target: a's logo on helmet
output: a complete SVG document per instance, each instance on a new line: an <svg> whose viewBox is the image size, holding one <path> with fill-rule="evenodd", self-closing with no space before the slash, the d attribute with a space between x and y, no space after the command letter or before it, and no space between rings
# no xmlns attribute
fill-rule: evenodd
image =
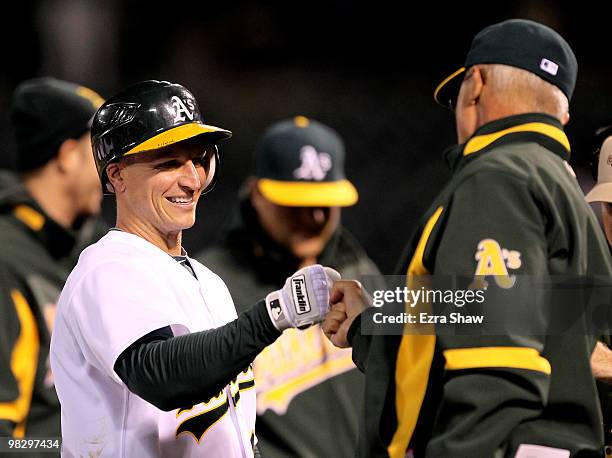
<svg viewBox="0 0 612 458"><path fill-rule="evenodd" d="M193 101L190 99L182 100L177 96L173 96L171 99L171 103L175 111L175 115L174 122L182 122L186 120L186 116L190 120L194 120L194 115L195 107Z"/></svg>

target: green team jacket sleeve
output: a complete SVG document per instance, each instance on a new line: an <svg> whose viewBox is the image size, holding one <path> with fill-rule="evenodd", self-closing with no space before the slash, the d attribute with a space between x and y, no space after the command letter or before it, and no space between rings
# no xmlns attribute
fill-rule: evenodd
<svg viewBox="0 0 612 458"><path fill-rule="evenodd" d="M20 437L29 409L35 377L38 353L38 340L35 321L29 306L23 295L4 267L0 265L0 437L13 436Z"/></svg>
<svg viewBox="0 0 612 458"><path fill-rule="evenodd" d="M445 364L442 397L426 457L453 456L493 456L495 450L502 446L515 426L525 420L538 416L546 404L551 371L549 362L541 355L544 345L544 337L521 335L489 336L459 336L437 335L436 350L444 356ZM547 246L544 217L526 178L493 171L481 171L468 177L458 186L443 212L437 239L431 241L435 246L426 248L425 256L429 259L435 275L487 275L497 273L501 282L512 281L514 275L543 274L547 273ZM487 276L489 282L494 286L495 279Z"/></svg>

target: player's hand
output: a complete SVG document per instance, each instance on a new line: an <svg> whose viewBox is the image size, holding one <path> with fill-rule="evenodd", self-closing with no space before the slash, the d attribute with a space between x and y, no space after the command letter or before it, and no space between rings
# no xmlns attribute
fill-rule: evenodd
<svg viewBox="0 0 612 458"><path fill-rule="evenodd" d="M342 280L334 283L330 297L331 309L322 324L323 331L329 340L336 346L342 348L346 348L351 346L347 336L348 331L355 318L365 309L371 305L371 298L368 292L363 288L359 282L350 280Z"/></svg>
<svg viewBox="0 0 612 458"><path fill-rule="evenodd" d="M315 323L322 321L330 307L330 293L333 283L341 278L340 274L333 269L316 264L300 269L287 279L282 289L269 293L265 300L269 315L276 328L280 331L291 327L303 329Z"/></svg>

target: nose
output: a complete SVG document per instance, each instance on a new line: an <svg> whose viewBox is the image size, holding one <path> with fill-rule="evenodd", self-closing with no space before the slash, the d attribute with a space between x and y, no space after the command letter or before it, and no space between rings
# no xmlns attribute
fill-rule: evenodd
<svg viewBox="0 0 612 458"><path fill-rule="evenodd" d="M321 226L326 222L327 218L327 213L324 208L316 207L303 207L298 210L300 215L299 219L303 225L308 226Z"/></svg>
<svg viewBox="0 0 612 458"><path fill-rule="evenodd" d="M202 167L198 167L194 164L193 160L189 160L184 163L180 169L180 174L178 182L179 186L180 186L194 192L201 189L203 183L205 179L205 172Z"/></svg>
<svg viewBox="0 0 612 458"><path fill-rule="evenodd" d="M323 208L313 208L311 213L311 217L314 222L319 225L323 224L325 222L326 218L326 214Z"/></svg>

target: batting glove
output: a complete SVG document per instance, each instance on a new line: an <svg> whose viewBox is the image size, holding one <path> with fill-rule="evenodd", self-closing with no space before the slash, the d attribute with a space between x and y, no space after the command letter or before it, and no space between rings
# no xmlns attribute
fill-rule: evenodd
<svg viewBox="0 0 612 458"><path fill-rule="evenodd" d="M315 323L322 321L329 310L330 293L333 283L341 278L340 274L333 269L316 264L302 268L287 279L282 289L269 293L265 301L269 315L276 328L280 331L289 328L298 328L303 329Z"/></svg>

